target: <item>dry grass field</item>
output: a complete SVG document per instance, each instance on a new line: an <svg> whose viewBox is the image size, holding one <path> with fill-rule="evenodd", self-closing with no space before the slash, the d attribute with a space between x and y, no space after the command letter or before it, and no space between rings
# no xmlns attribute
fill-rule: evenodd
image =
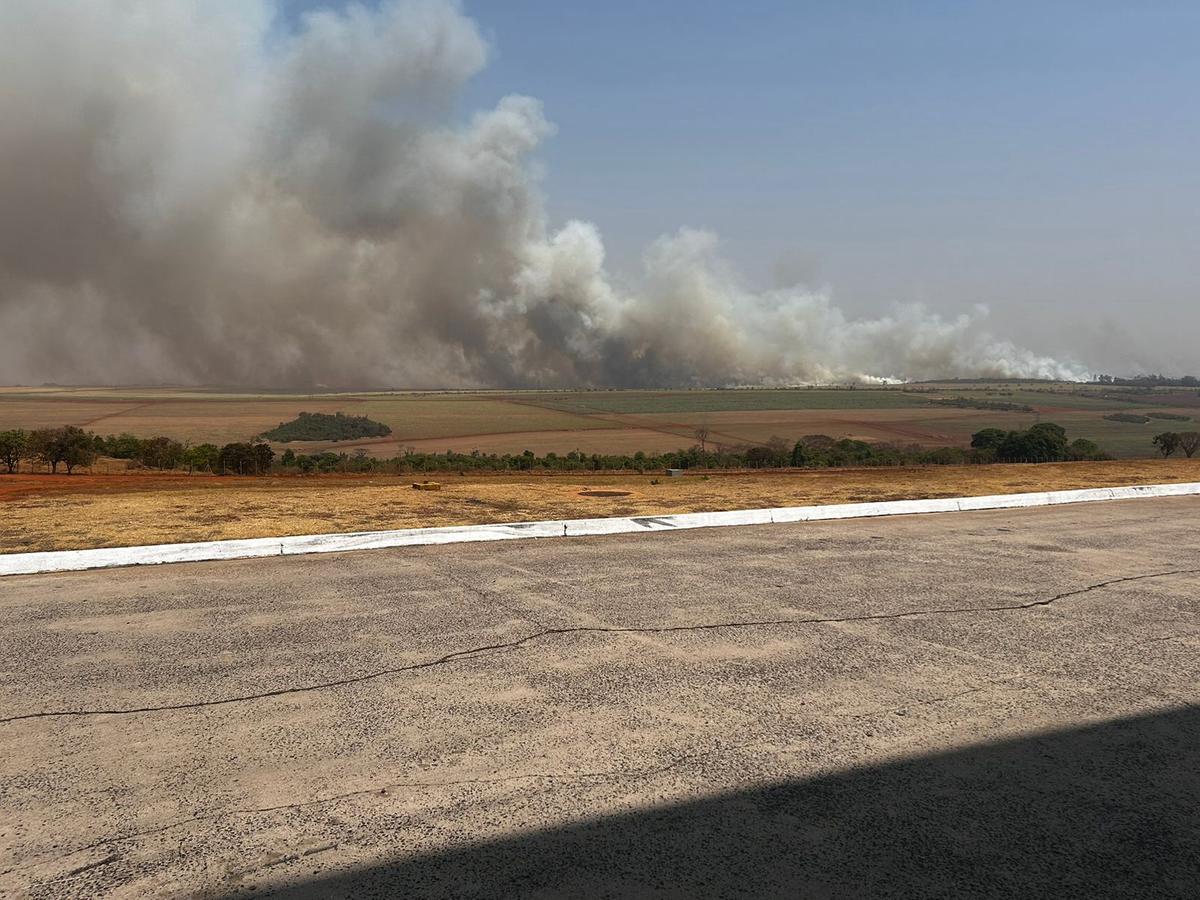
<svg viewBox="0 0 1200 900"><path fill-rule="evenodd" d="M30 391L0 388L0 429L41 427L74 424L102 434L131 433L140 436L164 435L181 441L218 443L246 440L296 416L301 411L364 415L391 426L395 438L386 445L387 456L396 454L399 445L422 439L517 432L577 432L612 426L604 422L552 408L509 402L502 397L478 394L399 394L235 395L169 390L96 390ZM357 446L343 442L342 448Z"/></svg>
<svg viewBox="0 0 1200 900"><path fill-rule="evenodd" d="M1200 460L1140 460L1039 465L823 470L759 473L719 473L672 478L647 475L443 475L439 492L414 491L410 479L391 476L341 476L241 478L174 474L148 475L0 476L0 552L47 550L541 519L705 511L741 508L1018 492L1147 483L1200 481ZM596 490L622 492L622 496L585 496L582 492Z"/></svg>
<svg viewBox="0 0 1200 900"><path fill-rule="evenodd" d="M952 384L846 389L525 392L300 394L238 393L176 388L0 388L0 430L74 424L102 434L164 435L192 443L246 440L303 411L364 415L390 425L394 434L387 439L291 444L297 452L364 450L376 457L392 457L409 447L424 451L479 451L487 453L554 452L621 453L670 451L693 445L697 428L707 427L712 445L754 444L778 436L790 442L808 434L927 445L967 445L972 433L986 427L1023 428L1042 420L1064 424L1071 437L1089 437L1114 456L1128 458L1153 456L1152 436L1158 431L1195 429L1200 415L1200 396L1195 391L1115 389L1089 385L1039 383L1023 385ZM1108 421L1109 413L1151 411L1187 416L1188 420L1154 420L1143 425ZM965 408L937 404L938 399L1020 404L1033 411Z"/></svg>

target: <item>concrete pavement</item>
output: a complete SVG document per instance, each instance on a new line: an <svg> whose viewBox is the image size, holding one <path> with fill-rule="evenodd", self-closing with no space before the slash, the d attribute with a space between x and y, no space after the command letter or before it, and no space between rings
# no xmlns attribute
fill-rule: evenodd
<svg viewBox="0 0 1200 900"><path fill-rule="evenodd" d="M1053 508L419 549L17 577L0 581L0 891L16 896L733 896L1190 895L1200 876L1200 534L1198 497Z"/></svg>

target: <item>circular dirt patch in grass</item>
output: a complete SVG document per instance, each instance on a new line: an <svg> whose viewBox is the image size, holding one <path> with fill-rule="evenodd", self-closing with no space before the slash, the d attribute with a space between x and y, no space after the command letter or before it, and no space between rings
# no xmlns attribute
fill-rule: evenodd
<svg viewBox="0 0 1200 900"><path fill-rule="evenodd" d="M633 492L618 490L586 490L579 492L579 496L590 497L624 497L629 496Z"/></svg>

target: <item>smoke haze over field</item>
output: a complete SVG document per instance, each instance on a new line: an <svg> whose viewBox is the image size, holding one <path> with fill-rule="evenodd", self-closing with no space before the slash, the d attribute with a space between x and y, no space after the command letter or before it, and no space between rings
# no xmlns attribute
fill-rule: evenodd
<svg viewBox="0 0 1200 900"><path fill-rule="evenodd" d="M487 62L488 48L475 24L451 2L404 2L308 14L296 28L280 29L273 3L248 1L6 0L0 11L0 336L0 381L221 383L264 386L443 387L688 386L979 375L1082 377L1081 364L1037 356L988 335L983 311L948 319L908 305L881 319L850 319L827 294L802 288L751 292L722 260L713 234L685 228L649 246L640 279L620 286L606 273L602 236L583 220L553 228L547 221L531 157L553 130L536 99L512 95L464 120L457 112L461 88Z"/></svg>

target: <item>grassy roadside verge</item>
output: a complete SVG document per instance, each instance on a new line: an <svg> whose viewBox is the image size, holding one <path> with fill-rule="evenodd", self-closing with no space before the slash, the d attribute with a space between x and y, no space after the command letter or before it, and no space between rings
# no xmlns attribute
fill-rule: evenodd
<svg viewBox="0 0 1200 900"><path fill-rule="evenodd" d="M672 478L648 474L596 475L440 475L441 492L413 491L410 478L390 476L346 476L242 478L180 475L0 476L0 551L4 553L301 534L579 517L678 513L760 507L974 495L1138 484L1200 481L1200 458L1024 465L950 466L723 473ZM610 496L582 496L588 490L602 490Z"/></svg>

